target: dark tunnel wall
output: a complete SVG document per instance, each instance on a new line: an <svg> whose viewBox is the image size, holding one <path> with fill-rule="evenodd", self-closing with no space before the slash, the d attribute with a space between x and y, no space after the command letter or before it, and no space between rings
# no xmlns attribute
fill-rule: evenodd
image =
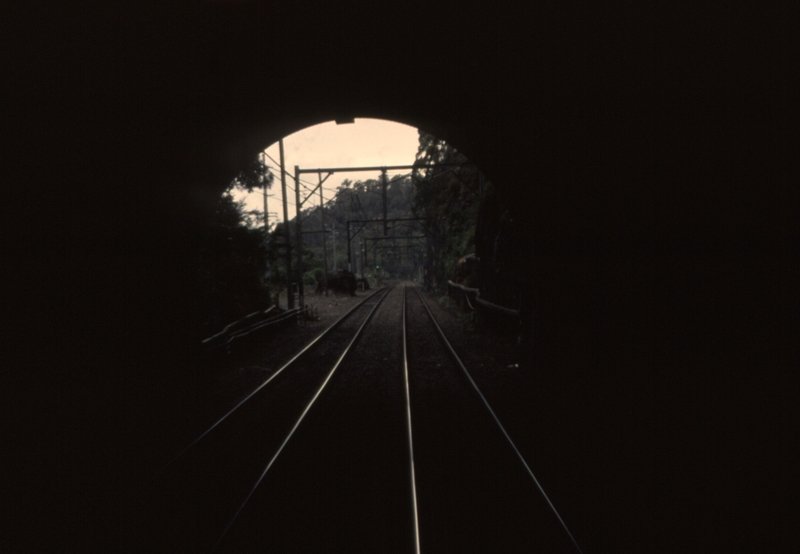
<svg viewBox="0 0 800 554"><path fill-rule="evenodd" d="M796 329L797 229L791 222L789 155L796 150L785 114L790 106L788 36L780 9L766 15L693 9L615 8L577 3L477 7L461 3L405 3L390 11L376 4L349 6L200 1L175 3L63 4L4 7L4 128L9 138L4 263L12 277L8 318L12 327L9 375L12 469L6 472L21 503L5 537L15 550L40 546L92 550L114 545L136 551L136 533L125 501L199 409L186 323L190 253L210 200L258 150L303 127L342 116L375 117L415 125L454 144L490 176L530 230L530 303L533 307L531 399L541 410L529 427L542 452L532 464L586 552L774 550L797 537L786 512L772 512L788 503L789 453L798 429L789 404L795 396L796 343L782 339L787 329Z"/></svg>

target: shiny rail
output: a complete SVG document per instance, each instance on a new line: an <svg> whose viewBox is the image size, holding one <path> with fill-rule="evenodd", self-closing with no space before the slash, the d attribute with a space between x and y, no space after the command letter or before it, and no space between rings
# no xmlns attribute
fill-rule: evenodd
<svg viewBox="0 0 800 554"><path fill-rule="evenodd" d="M415 287L414 289L426 310L439 335L455 361L463 371L497 424L500 429L514 450L527 471L553 512L556 516L578 551L582 554L582 551L561 517L540 484L522 455L503 426L495 413L472 377L446 337L421 294Z"/></svg>
<svg viewBox="0 0 800 554"><path fill-rule="evenodd" d="M414 523L415 553L420 554L419 525L414 460L411 414L410 393L408 371L407 340L406 307L406 297L407 287L403 286L402 326L403 346L403 362L404 378L406 397L407 417L411 483Z"/></svg>
<svg viewBox="0 0 800 554"><path fill-rule="evenodd" d="M388 295L395 286L391 286L372 308L332 368L329 373L305 408L296 422L255 483L223 531L214 547L215 552L225 536L274 463L301 423L330 380L333 375L352 348L378 307Z"/></svg>
<svg viewBox="0 0 800 554"><path fill-rule="evenodd" d="M225 420L245 403L272 381L276 377L298 360L301 356L307 352L322 339L338 326L366 302L381 291L383 289L379 289L367 297L343 315L297 353L287 362L237 404L194 440L160 470L161 473L166 469ZM378 303L382 302L383 297Z"/></svg>

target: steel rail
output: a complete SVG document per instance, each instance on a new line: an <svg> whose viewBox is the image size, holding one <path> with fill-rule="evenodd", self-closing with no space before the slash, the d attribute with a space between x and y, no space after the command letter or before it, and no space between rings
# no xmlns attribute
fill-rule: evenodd
<svg viewBox="0 0 800 554"><path fill-rule="evenodd" d="M390 286L387 291L373 307L358 329L353 337L332 368L329 373L296 422L255 483L252 488L223 531L213 549L215 551L219 546L224 537L271 467L295 432L307 414L330 380L361 334L364 328L373 315L377 308L388 295L395 286Z"/></svg>
<svg viewBox="0 0 800 554"><path fill-rule="evenodd" d="M254 312L248 315L241 319L231 323L225 326L222 331L207 338L201 341L201 344L205 344L217 338L224 336L232 327L245 321L250 318L254 318L258 314L265 315L277 307L273 305L269 308L267 310Z"/></svg>
<svg viewBox="0 0 800 554"><path fill-rule="evenodd" d="M206 430L186 447L159 471L162 472L208 434L257 393L261 390L282 372L308 351L331 331L338 326L347 318L368 300L378 293L382 289L378 289L363 300L342 316L308 344L304 347L287 362L275 372L260 385L251 392L229 411Z"/></svg>
<svg viewBox="0 0 800 554"><path fill-rule="evenodd" d="M256 323L251 326L232 334L231 335L226 342L225 345L229 345L234 339L245 337L255 331L271 325L285 321L295 316L300 312L300 308L294 308L276 317Z"/></svg>
<svg viewBox="0 0 800 554"><path fill-rule="evenodd" d="M547 495L522 455L512 440L476 383L446 337L443 331L436 320L419 291L414 289L426 310L439 335L448 349L454 359L463 371L489 411L502 432L514 450L541 493L556 516L578 551L582 554L582 551L553 504Z"/></svg>
<svg viewBox="0 0 800 554"><path fill-rule="evenodd" d="M413 507L415 539L415 553L420 554L419 524L414 461L412 431L410 393L408 370L407 341L406 304L406 293L407 286L403 286L403 293L402 325L403 347L403 362L407 412L408 434L411 484Z"/></svg>

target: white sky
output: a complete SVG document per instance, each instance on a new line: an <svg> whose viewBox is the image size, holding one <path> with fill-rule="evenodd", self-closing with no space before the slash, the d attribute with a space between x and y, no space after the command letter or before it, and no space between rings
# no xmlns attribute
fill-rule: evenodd
<svg viewBox="0 0 800 554"><path fill-rule="evenodd" d="M286 171L293 177L286 177L290 219L295 216L294 170L296 165L303 169L334 167L408 165L413 164L418 147L418 129L391 121L372 119L355 119L355 123L338 125L333 121L309 127L284 138L284 154ZM278 164L280 160L278 142L264 150L276 161L266 158L266 163L272 167L275 178L268 197L269 222L283 221L282 197ZM337 172L326 179L323 185L323 196L326 201L330 200L343 180L348 179L352 181L378 179L381 172ZM263 191L255 191L250 194L233 191L235 200L245 199L245 209L263 211ZM301 180L306 182L308 189L301 187L301 199L305 199L318 182L318 174L301 174ZM303 209L319 205L319 191L303 204ZM388 176L401 175L410 171L388 171Z"/></svg>

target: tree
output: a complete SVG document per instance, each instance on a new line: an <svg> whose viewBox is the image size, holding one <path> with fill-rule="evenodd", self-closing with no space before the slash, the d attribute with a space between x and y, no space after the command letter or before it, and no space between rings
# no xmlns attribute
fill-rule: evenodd
<svg viewBox="0 0 800 554"><path fill-rule="evenodd" d="M228 191L235 187L252 193L254 189L267 187L271 188L274 178L268 167L260 159L252 162L239 172L228 187Z"/></svg>
<svg viewBox="0 0 800 554"><path fill-rule="evenodd" d="M264 272L268 255L264 242L264 229L247 226L247 217L243 210L243 202L236 202L231 194L235 186L251 190L257 186L271 186L271 177L263 164L257 162L242 171L216 200L211 220L207 224L198 248L194 301L195 316L200 338L213 334L229 323L259 309L266 309L270 304L269 287L264 278Z"/></svg>
<svg viewBox="0 0 800 554"><path fill-rule="evenodd" d="M323 208L326 227L336 226L337 231L337 256L336 265L340 268L347 268L347 249L345 230L347 221L383 218L383 183L379 178L356 181L345 180L337 189L334 197L327 200ZM383 237L383 226L376 224L370 224L361 229L353 246L354 256L363 256L363 252L358 249L358 241L368 241L371 259L381 260L382 270L394 275L411 276L414 260L407 260L404 237L422 234L416 225L404 223L390 228L390 234L397 239L395 245L388 241L374 241L379 237ZM327 241L328 269L333 268L333 238L330 233L323 235L321 231L321 215L319 206L314 206L302 211L304 235L304 265L307 272L322 267L322 255L323 241ZM410 201L412 186L408 175L392 177L386 189L388 219L412 217ZM365 270L365 276L370 277L375 271Z"/></svg>
<svg viewBox="0 0 800 554"><path fill-rule="evenodd" d="M434 218L425 225L430 238L429 265L433 285L440 286L453 276L459 259L475 251L475 228L483 190L480 174L474 166L451 167L439 164L467 163L467 158L446 142L420 130L419 145L415 165L434 165L428 169L416 168L413 174L414 193L413 210L416 216Z"/></svg>

